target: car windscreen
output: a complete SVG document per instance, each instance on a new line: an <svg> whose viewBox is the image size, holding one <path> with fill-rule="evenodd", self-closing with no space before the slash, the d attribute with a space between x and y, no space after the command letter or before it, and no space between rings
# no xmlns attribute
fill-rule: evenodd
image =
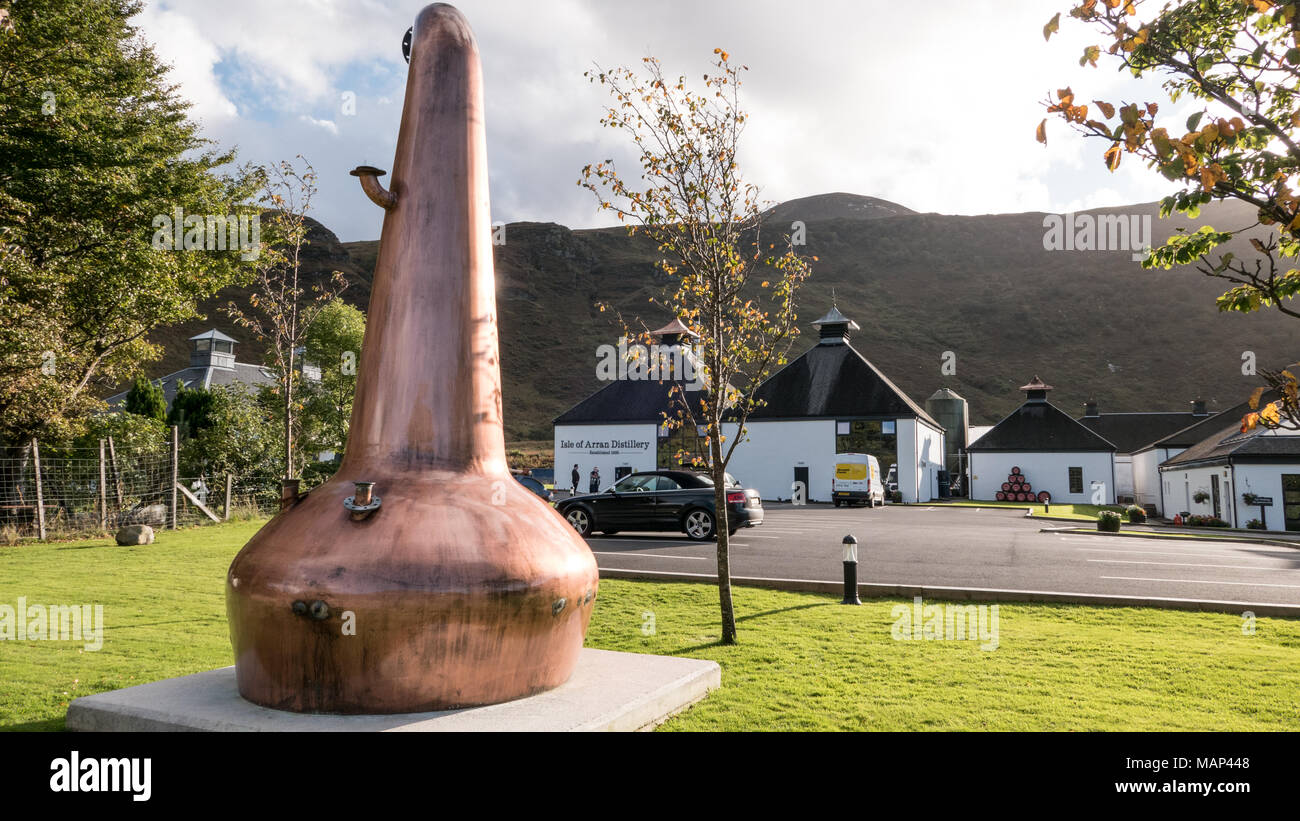
<svg viewBox="0 0 1300 821"><path fill-rule="evenodd" d="M613 489L618 493L629 492L647 491L652 489L652 485L657 476L654 474L639 474L626 477L615 484Z"/></svg>

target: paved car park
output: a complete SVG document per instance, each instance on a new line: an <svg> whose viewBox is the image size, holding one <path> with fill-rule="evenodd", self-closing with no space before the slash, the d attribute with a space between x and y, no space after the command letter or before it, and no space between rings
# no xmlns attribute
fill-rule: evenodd
<svg viewBox="0 0 1300 821"><path fill-rule="evenodd" d="M731 541L732 576L837 582L842 579L842 538L849 533L859 540L859 581L865 583L1172 598L1266 604L1300 604L1300 550L1276 545L1210 540L1179 540L1099 536L1068 532L1039 532L1046 527L1067 528L1069 523L1024 517L1024 512L1002 508L949 508L941 506L889 506L875 509L767 504L765 524L738 531ZM716 544L696 542L670 534L621 533L614 537L597 536L587 539L602 569L711 575L716 573Z"/></svg>

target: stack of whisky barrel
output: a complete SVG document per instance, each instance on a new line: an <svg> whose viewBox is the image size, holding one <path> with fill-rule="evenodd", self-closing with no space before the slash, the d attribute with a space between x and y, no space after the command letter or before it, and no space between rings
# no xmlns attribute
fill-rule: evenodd
<svg viewBox="0 0 1300 821"><path fill-rule="evenodd" d="M1037 502L1044 503L1050 501L1050 494L1046 491L1040 491L1035 494L1027 477L1018 466L1012 468L1006 482L1002 483L1001 488L995 495L995 499L999 501Z"/></svg>

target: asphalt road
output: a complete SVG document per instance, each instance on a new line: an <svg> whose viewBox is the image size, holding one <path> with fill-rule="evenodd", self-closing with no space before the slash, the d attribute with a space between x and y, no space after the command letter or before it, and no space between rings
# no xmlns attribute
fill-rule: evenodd
<svg viewBox="0 0 1300 821"><path fill-rule="evenodd" d="M738 531L731 544L732 576L829 581L842 581L842 538L851 532L859 542L859 583L874 583L1192 599L1267 604L1300 604L1300 550L1273 545L1199 540L1182 541L1040 532L1043 527L1070 527L1068 523L1025 518L1022 510L895 506L874 509L775 505L767 507L764 525ZM716 543L693 542L680 535L622 533L612 537L594 536L587 540L602 569L716 574Z"/></svg>

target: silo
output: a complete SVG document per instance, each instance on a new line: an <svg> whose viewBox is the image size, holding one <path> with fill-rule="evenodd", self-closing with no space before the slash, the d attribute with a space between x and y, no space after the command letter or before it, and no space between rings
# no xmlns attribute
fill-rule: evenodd
<svg viewBox="0 0 1300 821"><path fill-rule="evenodd" d="M961 454L968 442L969 428L968 406L966 400L949 388L941 388L926 400L926 411L946 430L945 443L945 465L951 477L965 476L964 466Z"/></svg>

